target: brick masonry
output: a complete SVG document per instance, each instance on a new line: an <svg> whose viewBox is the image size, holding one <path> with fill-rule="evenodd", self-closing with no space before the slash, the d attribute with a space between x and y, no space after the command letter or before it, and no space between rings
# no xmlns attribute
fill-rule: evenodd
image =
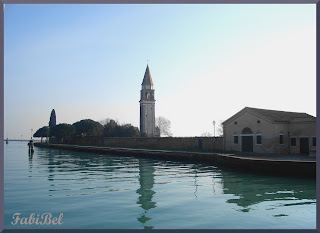
<svg viewBox="0 0 320 233"><path fill-rule="evenodd" d="M158 138L160 137L144 138L137 138L115 137L73 137L71 138L66 138L62 140L57 141L55 138L51 138L50 141L52 143L61 143L81 145L89 145L104 146L117 147L140 148L165 149L180 149L191 150L195 149L206 150L212 150L223 151L223 137L166 137Z"/></svg>

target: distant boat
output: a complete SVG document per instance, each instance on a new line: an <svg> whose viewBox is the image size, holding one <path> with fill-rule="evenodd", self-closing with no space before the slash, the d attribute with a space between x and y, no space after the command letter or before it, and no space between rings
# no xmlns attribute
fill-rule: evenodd
<svg viewBox="0 0 320 233"><path fill-rule="evenodd" d="M9 142L8 137L6 140L6 144L10 143Z"/></svg>

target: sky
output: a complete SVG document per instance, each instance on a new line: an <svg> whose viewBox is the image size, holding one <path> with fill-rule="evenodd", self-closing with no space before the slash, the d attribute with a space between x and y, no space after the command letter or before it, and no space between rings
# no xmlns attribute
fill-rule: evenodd
<svg viewBox="0 0 320 233"><path fill-rule="evenodd" d="M213 121L217 122L216 131L220 123L247 106L251 107L286 111L303 112L316 116L316 4L193 4L187 5L171 4L139 4L119 5L115 4L95 5L5 4L4 16L4 136L13 139L28 139L39 127L48 126L51 110L55 109L58 124L63 123L71 124L84 119L99 121L109 118L139 127L139 102L141 85L148 61L154 85L156 104L156 116L163 116L171 121L171 130L174 137L199 136L206 132L214 134Z"/></svg>

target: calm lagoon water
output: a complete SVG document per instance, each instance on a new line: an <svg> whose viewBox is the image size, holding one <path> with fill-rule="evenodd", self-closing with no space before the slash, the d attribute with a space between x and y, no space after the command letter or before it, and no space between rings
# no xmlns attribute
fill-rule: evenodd
<svg viewBox="0 0 320 233"><path fill-rule="evenodd" d="M5 169L5 185L4 189L5 205L5 228L59 228L68 229L72 228L101 229L255 229L316 229L316 183L314 179L268 176L236 171L231 169L207 165L120 156L105 155L75 152L64 150L36 148L33 156L29 156L27 148L27 142L10 142L4 145ZM62 225L12 225L12 216L16 213L21 213L21 217L28 217L32 213L38 214L50 213L54 216L58 216L63 213Z"/></svg>

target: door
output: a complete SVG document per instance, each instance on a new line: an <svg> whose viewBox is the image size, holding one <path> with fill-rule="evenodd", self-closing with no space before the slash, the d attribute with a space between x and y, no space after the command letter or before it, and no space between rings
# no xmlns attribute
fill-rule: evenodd
<svg viewBox="0 0 320 233"><path fill-rule="evenodd" d="M253 152L253 136L242 136L242 152Z"/></svg>
<svg viewBox="0 0 320 233"><path fill-rule="evenodd" d="M300 153L303 154L309 154L309 138L300 138Z"/></svg>
<svg viewBox="0 0 320 233"><path fill-rule="evenodd" d="M202 139L198 139L198 149L202 150L203 148L203 140Z"/></svg>

